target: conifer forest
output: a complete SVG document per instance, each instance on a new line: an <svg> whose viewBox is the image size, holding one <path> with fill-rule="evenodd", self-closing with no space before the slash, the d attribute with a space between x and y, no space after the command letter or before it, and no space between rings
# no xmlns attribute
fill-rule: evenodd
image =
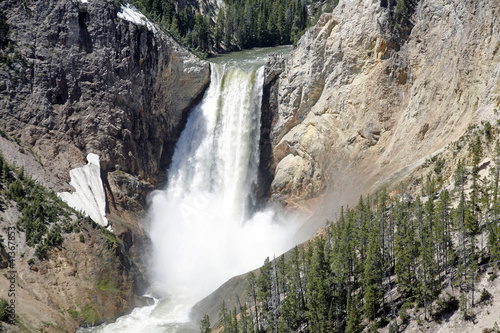
<svg viewBox="0 0 500 333"><path fill-rule="evenodd" d="M418 320L438 320L458 310L465 320L474 320L474 305L490 300L491 294L485 290L478 290L475 282L488 271L489 280L497 277L496 265L500 260L500 143L487 143L492 140L486 131L486 139L477 133L468 139L469 158L458 161L449 185L443 181L442 171L445 160L435 157L430 163L434 164L432 175L415 181L421 185L421 193L414 195L407 193L404 186L390 193L384 190L360 199L356 206L343 208L336 221L328 222L320 236L273 260L267 259L259 270L248 274L247 299L241 301L238 307L229 310L223 303L217 319L224 333L248 332L361 332L366 329L371 332L389 326L389 332L400 332L412 317ZM495 160L481 164L483 146L494 145ZM210 318L205 316L201 328L201 332L210 332ZM480 171L489 165L489 173L481 178Z"/></svg>

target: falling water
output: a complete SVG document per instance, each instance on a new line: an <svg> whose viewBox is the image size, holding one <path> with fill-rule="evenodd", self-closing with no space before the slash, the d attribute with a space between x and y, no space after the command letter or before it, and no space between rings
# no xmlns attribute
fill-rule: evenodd
<svg viewBox="0 0 500 333"><path fill-rule="evenodd" d="M167 188L152 193L150 210L151 222L150 232L154 249L152 275L155 282L151 292L156 295L155 304L148 307L135 309L132 314L118 319L116 323L99 327L98 332L197 332L197 326L189 321L189 310L194 304L233 276L260 266L266 257L280 254L292 247L297 224L283 218L272 209L256 211L254 193L259 162L260 114L264 76L262 64L269 51L260 50L245 61L223 58L211 64L211 83L202 101L192 112L178 142L168 174Z"/></svg>

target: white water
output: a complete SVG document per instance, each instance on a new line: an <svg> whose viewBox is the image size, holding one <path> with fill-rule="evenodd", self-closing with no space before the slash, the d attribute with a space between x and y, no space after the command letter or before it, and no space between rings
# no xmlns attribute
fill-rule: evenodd
<svg viewBox="0 0 500 333"><path fill-rule="evenodd" d="M294 236L299 224L284 218L272 209L255 211L253 194L257 181L257 170L259 163L260 110L264 69L246 62L245 72L231 62L220 60L218 64L211 64L211 83L200 105L193 110L178 142L168 176L168 184L165 190L154 192L151 196L151 222L150 233L154 247L154 253L152 274L155 282L154 294L162 297L155 305L135 310L131 315L120 318L117 323L93 329L100 332L199 332L197 325L189 322L189 311L192 306L231 277L261 266L267 256L279 255L294 245Z"/></svg>

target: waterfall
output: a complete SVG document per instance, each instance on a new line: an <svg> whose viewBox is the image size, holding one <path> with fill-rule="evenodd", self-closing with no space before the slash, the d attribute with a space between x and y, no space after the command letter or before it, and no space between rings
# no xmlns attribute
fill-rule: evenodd
<svg viewBox="0 0 500 333"><path fill-rule="evenodd" d="M211 84L201 104L194 109L178 142L169 172L167 189L154 193L152 201L152 219L151 234L154 246L154 255L155 280L164 285L166 289L174 293L191 294L197 298L206 295L231 277L261 265L265 257L287 250L289 232L284 234L284 228L276 222L275 212L271 210L255 212L253 194L257 181L257 171L259 163L260 109L264 77L263 67L247 71L225 64L211 64Z"/></svg>
<svg viewBox="0 0 500 333"><path fill-rule="evenodd" d="M153 332L199 332L197 325L189 322L189 311L192 306L230 278L261 266L265 258L281 254L293 246L293 237L299 224L286 220L271 208L256 211L254 197L259 161L260 119L264 73L261 57L258 61L242 63L233 59L211 64L211 83L200 104L192 110L184 130L177 143L168 175L166 189L154 191L150 197L150 235L153 243L152 276L154 283L153 292L162 298L152 306L135 310L132 314L118 319L116 323L100 328L99 332L131 332L135 330Z"/></svg>

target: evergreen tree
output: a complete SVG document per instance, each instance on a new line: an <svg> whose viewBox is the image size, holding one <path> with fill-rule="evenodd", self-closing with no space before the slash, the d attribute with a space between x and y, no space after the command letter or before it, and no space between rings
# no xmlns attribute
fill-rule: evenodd
<svg viewBox="0 0 500 333"><path fill-rule="evenodd" d="M380 242L381 238L378 223L374 222L370 231L369 236L367 255L364 266L364 274L363 278L364 282L364 309L365 315L368 319L373 320L375 319L380 303L381 296L383 295L381 288L382 282L381 278L382 276L382 265L381 246Z"/></svg>
<svg viewBox="0 0 500 333"><path fill-rule="evenodd" d="M209 333L211 332L211 328L210 319L208 315L205 315L202 320L201 323L200 329L201 333Z"/></svg>
<svg viewBox="0 0 500 333"><path fill-rule="evenodd" d="M356 299L356 297L353 297L349 296L348 301L347 324L346 333L362 333L361 318L362 318L361 314L359 310L359 305Z"/></svg>
<svg viewBox="0 0 500 333"><path fill-rule="evenodd" d="M255 330L260 330L259 317L259 309L257 301L257 281L254 273L251 270L247 276L248 287L247 288L247 294L251 299L253 301L253 305L255 314Z"/></svg>

